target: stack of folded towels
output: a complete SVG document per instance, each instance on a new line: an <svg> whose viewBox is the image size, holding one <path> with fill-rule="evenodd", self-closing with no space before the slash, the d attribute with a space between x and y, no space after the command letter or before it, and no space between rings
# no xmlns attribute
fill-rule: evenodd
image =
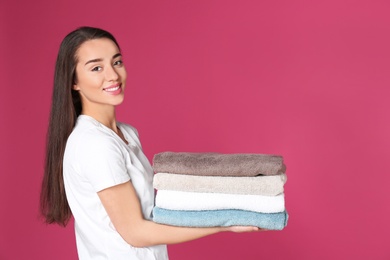
<svg viewBox="0 0 390 260"><path fill-rule="evenodd" d="M195 227L238 226L253 226L270 230L281 230L287 225L288 215L285 208L284 191L284 185L286 181L285 167L282 156L258 154L231 154L209 153L164 152L155 155L153 159L153 168L155 172L153 186L157 190L156 199L156 204L153 210L153 220L158 223L176 226Z"/></svg>

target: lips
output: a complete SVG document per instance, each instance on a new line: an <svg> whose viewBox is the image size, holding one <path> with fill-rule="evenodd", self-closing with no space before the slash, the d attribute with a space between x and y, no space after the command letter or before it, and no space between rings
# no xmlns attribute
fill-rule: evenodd
<svg viewBox="0 0 390 260"><path fill-rule="evenodd" d="M122 84L118 83L117 84L109 86L110 87L103 88L104 91L110 94L115 95L120 94L122 91L121 85Z"/></svg>
<svg viewBox="0 0 390 260"><path fill-rule="evenodd" d="M113 85L103 89L104 91L111 92L117 91L121 86L122 85L118 83L118 84Z"/></svg>

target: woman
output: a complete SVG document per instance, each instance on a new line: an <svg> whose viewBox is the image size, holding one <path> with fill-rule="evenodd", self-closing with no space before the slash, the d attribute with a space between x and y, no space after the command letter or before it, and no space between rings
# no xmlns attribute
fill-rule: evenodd
<svg viewBox="0 0 390 260"><path fill-rule="evenodd" d="M41 194L41 211L47 223L55 223L66 226L72 214L75 220L75 231L79 259L168 259L166 245L195 239L222 231L245 232L259 230L255 227L232 227L194 228L176 227L154 223L151 219L151 212L154 205L154 191L152 185L153 171L142 150L136 129L131 126L116 121L115 107L123 102L127 76L118 43L110 33L97 28L82 27L67 35L61 44L56 63L52 104L48 132L45 170Z"/></svg>

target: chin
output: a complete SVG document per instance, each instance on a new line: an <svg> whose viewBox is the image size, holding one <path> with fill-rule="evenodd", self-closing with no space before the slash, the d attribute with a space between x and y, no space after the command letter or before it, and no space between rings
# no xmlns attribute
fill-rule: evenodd
<svg viewBox="0 0 390 260"><path fill-rule="evenodd" d="M124 101L124 97L123 97L119 99L115 102L114 106L116 106L121 105Z"/></svg>

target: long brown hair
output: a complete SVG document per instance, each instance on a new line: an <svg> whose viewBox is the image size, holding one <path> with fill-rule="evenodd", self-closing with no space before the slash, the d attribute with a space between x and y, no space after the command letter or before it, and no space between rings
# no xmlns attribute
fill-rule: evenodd
<svg viewBox="0 0 390 260"><path fill-rule="evenodd" d="M45 167L41 190L40 201L40 211L43 216L46 223L50 224L55 223L65 227L72 216L66 197L63 178L63 158L67 140L73 129L77 118L80 115L82 108L81 100L78 92L71 88L77 82L76 67L78 61L77 56L77 52L80 46L86 41L94 39L107 38L113 41L120 48L114 36L108 32L98 28L88 27L80 27L67 35L61 43L56 62L54 78L54 84L51 109L47 134Z"/></svg>

